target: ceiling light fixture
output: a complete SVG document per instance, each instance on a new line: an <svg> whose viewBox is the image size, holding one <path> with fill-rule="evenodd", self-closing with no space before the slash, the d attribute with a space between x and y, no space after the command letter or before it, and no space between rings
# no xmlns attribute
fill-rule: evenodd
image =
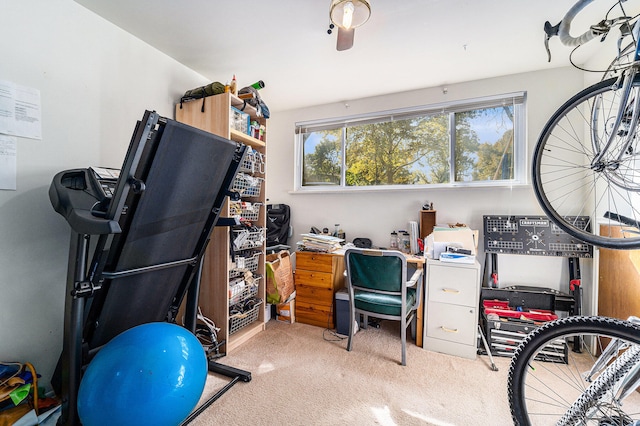
<svg viewBox="0 0 640 426"><path fill-rule="evenodd" d="M371 8L369 2L366 0L332 0L330 8L330 20L337 26L347 30L361 26L370 18L371 12Z"/></svg>
<svg viewBox="0 0 640 426"><path fill-rule="evenodd" d="M337 49L339 51L350 49L353 45L354 37L354 29L364 24L370 18L371 12L370 3L366 0L332 0L330 8L330 19L332 23L328 32L330 35L335 24L338 28Z"/></svg>

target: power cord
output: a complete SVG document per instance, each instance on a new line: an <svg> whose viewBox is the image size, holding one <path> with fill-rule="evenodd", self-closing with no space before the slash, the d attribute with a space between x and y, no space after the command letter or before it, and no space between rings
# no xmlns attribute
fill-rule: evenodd
<svg viewBox="0 0 640 426"><path fill-rule="evenodd" d="M349 337L347 336L343 336L338 334L337 332L330 328L331 318L333 318L333 309L335 302L331 304L330 314L327 319L327 327L323 331L323 339L326 341L341 341Z"/></svg>

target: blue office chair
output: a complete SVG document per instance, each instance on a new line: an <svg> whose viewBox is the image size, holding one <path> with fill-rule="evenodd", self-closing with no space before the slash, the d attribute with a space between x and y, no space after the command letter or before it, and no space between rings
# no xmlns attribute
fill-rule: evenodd
<svg viewBox="0 0 640 426"><path fill-rule="evenodd" d="M415 322L417 318L417 310L421 299L422 283L420 279L422 275L422 268L418 269L407 282L407 264L405 256L398 251L386 250L358 249L347 249L345 254L350 308L350 324L347 350L351 351L353 338L355 331L356 318L363 316L363 323L362 328L366 328L369 316L382 319L401 321L402 361L402 365L406 365L406 327L412 323L415 331Z"/></svg>

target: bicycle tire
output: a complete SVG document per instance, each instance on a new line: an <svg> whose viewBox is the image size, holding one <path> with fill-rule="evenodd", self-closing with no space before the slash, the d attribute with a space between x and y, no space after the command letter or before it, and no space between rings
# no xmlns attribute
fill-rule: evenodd
<svg viewBox="0 0 640 426"><path fill-rule="evenodd" d="M589 370L597 357L593 349L601 351L601 337L622 339L635 350L640 343L640 327L630 322L604 317L593 317L573 316L547 323L531 332L517 348L511 361L508 374L508 397L514 425L522 426L551 424L616 425L628 425L640 418L640 393L634 392L622 403L602 399L623 376L623 371L616 373L607 368L591 382L585 381L583 373ZM583 337L585 343L581 353L573 352L566 343L562 352L553 349L577 336ZM638 362L638 355L635 351L636 358L629 362ZM571 410L570 414L563 418Z"/></svg>
<svg viewBox="0 0 640 426"><path fill-rule="evenodd" d="M640 247L640 155L640 133L637 126L633 129L623 127L625 122L619 127L610 152L597 167L591 165L597 151L602 147L611 131L611 123L616 117L622 89L615 87L616 77L597 83L583 90L564 103L553 115L543 129L534 150L532 169L532 182L535 195L541 207L555 224L570 235L584 242L601 247L617 249L632 249ZM620 161L611 157L620 151L619 146L628 134L633 135L629 152L625 151ZM631 85L630 99L640 98L640 75L637 75ZM616 221L614 217L622 217L630 219L627 224ZM601 234L595 225L608 225ZM614 233L618 230L622 230L620 237ZM614 216L605 218L607 212ZM586 216L586 224L582 219Z"/></svg>

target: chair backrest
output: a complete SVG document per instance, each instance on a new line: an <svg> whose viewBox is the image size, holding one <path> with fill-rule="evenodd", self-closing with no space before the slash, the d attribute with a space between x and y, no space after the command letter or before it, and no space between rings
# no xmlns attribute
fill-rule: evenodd
<svg viewBox="0 0 640 426"><path fill-rule="evenodd" d="M406 280L406 259L402 253L396 251L388 250L356 249L348 249L345 253L347 268L348 279L352 286L367 289L381 291L396 292L400 293Z"/></svg>

